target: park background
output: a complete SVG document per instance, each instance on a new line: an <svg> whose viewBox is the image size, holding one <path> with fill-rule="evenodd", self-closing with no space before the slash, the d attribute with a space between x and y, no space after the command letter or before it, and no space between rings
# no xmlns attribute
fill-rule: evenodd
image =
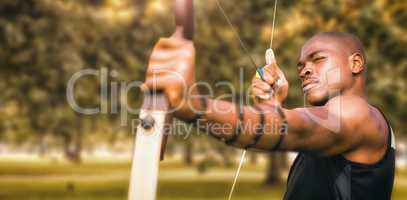
<svg viewBox="0 0 407 200"><path fill-rule="evenodd" d="M67 83L74 73L83 69L105 69L117 71L117 76L109 77L111 82L143 80L145 67L152 48L158 38L171 35L174 29L173 0L1 0L0 8L0 199L11 200L83 200L109 200L126 199L129 179L134 136L129 122L125 127L121 125L122 115L110 112L93 115L86 115L75 112L67 103L66 94ZM391 122L398 141L397 170L393 200L407 199L407 183L405 134L407 130L407 78L407 4L403 1L389 0L361 1L341 0L326 1L310 0L280 0L278 5L274 46L277 61L286 73L291 87L286 106L292 108L305 105L295 67L301 46L310 36L323 31L343 31L350 32L360 37L366 49L368 60L368 92L371 103L380 107ZM194 134L188 138L181 134L170 138L166 158L160 165L158 196L159 200L226 199L241 151L224 145L205 135ZM254 73L250 60L239 45L237 39L216 5L216 0L195 0L195 28L194 43L197 50L197 79L207 81L212 84L224 80L239 84L237 73L241 69L245 75L245 89ZM288 167L295 155L284 153L263 153L249 152L232 199L282 199ZM235 0L219 0L257 64L264 63L264 53L269 44L274 0L239 1ZM80 81L75 87L75 99L84 107L99 107L102 103L100 91L100 79L89 77ZM141 99L140 91L133 89L126 98L132 108L140 107ZM137 115L127 114L128 119L136 119ZM221 95L223 91L219 89L217 95Z"/></svg>

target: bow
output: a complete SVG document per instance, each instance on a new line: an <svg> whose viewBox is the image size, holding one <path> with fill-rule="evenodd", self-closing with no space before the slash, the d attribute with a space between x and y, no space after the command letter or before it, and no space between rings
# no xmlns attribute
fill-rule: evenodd
<svg viewBox="0 0 407 200"><path fill-rule="evenodd" d="M158 169L159 161L164 159L165 148L167 141L169 128L171 127L172 115L168 112L169 108L169 104L165 94L161 91L147 91L144 95L142 107L139 114L140 123L137 128L137 134L135 140L135 147L133 153L132 165L128 196L128 200L156 200L156 193L158 174ZM193 34L193 0L175 0L175 16L176 28L172 37L181 37L185 39L192 40Z"/></svg>
<svg viewBox="0 0 407 200"><path fill-rule="evenodd" d="M155 200L156 194L159 161L163 159L167 137L166 131L168 131L172 116L168 112L169 104L167 99L162 91L151 91L144 94L143 104L139 115L141 122L137 129L137 135L135 141L135 146L133 155L131 175L128 200ZM176 29L172 37L182 37L191 40L193 36L193 0L175 0L175 13ZM216 0L217 5L228 23L246 54L250 59L253 65L256 69L256 72L261 78L263 74L262 68L258 68L256 64L250 55L245 45L218 0ZM277 4L277 0L275 0L270 48L266 52L266 61L268 65L274 58L274 54L272 50L272 44L274 33L275 19ZM240 161L228 199L231 199L239 173L244 161L246 150L244 150L241 157Z"/></svg>

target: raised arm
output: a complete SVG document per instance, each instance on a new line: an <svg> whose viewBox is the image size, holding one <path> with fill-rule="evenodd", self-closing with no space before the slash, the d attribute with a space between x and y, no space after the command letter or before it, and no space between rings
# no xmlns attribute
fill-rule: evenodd
<svg viewBox="0 0 407 200"><path fill-rule="evenodd" d="M164 90L174 111L175 116L187 122L194 123L200 128L206 130L217 138L228 144L243 148L249 148L270 151L276 150L289 151L301 151L324 155L333 155L346 152L357 146L375 144L375 141L366 141L364 133L372 132L377 133L368 104L362 98L352 97L334 97L326 105L312 108L285 109L280 106L286 95L286 92L277 91L274 99L270 102L258 104L254 106L245 106L230 102L209 99L201 97L195 86L195 51L192 42L175 38L164 38L157 43L151 56L147 73L147 77L144 88L152 88ZM269 68L272 74L278 74L278 65ZM272 82L278 77L268 77ZM369 140L376 140L381 138L374 137ZM356 131L362 134L352 134Z"/></svg>
<svg viewBox="0 0 407 200"><path fill-rule="evenodd" d="M308 108L286 109L276 106L268 104L257 104L255 107L251 106L240 106L230 102L214 100L208 99L205 115L198 120L197 125L202 129L206 130L217 138L228 144L243 148L249 148L268 151L295 151L306 152L321 155L334 155L346 152L358 146L363 142L366 135L353 133L365 133L376 130L372 126L371 113L370 115L368 105L364 100L351 97L335 98L325 106Z"/></svg>

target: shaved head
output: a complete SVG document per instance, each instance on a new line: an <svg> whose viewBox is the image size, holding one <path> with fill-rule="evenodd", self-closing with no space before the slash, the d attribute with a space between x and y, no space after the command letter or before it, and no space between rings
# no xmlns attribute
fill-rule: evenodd
<svg viewBox="0 0 407 200"><path fill-rule="evenodd" d="M342 32L322 32L314 36L308 41L311 42L316 39L318 39L325 38L333 42L334 42L348 54L358 53L362 56L364 64L365 66L366 64L366 57L362 42L360 40L358 37L350 33Z"/></svg>

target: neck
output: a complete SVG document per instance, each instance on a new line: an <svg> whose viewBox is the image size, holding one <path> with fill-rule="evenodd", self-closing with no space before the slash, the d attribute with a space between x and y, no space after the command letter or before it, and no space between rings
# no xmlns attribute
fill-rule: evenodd
<svg viewBox="0 0 407 200"><path fill-rule="evenodd" d="M358 79L357 77L351 87L343 91L342 95L358 96L366 100L367 100L367 93L365 85L366 78L364 77L359 77Z"/></svg>

